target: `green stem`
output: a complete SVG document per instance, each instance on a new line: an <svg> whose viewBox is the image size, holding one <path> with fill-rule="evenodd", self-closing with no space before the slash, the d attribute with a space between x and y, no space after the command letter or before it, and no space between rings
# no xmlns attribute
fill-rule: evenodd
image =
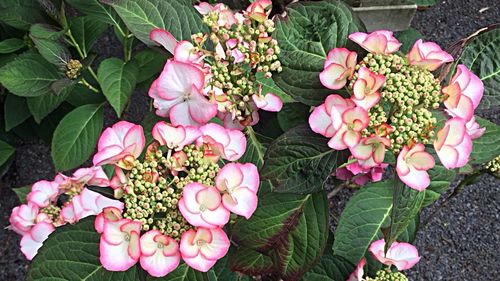
<svg viewBox="0 0 500 281"><path fill-rule="evenodd" d="M79 83L85 86L89 89L96 93L100 93L100 91L94 87L89 83L85 80L86 79L82 77L82 79L77 83Z"/></svg>
<svg viewBox="0 0 500 281"><path fill-rule="evenodd" d="M388 238L390 239L386 239L385 244L384 254L386 254L393 241L392 233L393 223L395 220L395 215L396 215L395 211L395 207L400 199L398 196L393 196L393 200L391 214L391 223L387 232L388 234ZM399 194L401 194L401 189L405 187L402 182L396 174L394 172L394 188L393 193L394 195Z"/></svg>
<svg viewBox="0 0 500 281"><path fill-rule="evenodd" d="M71 30L68 30L66 34L69 39L70 44L75 47L81 59L84 60L86 57L86 55L82 50L76 40L73 36L71 32ZM94 78L97 83L98 81L97 76L93 69L92 69L90 65L86 67L93 78Z"/></svg>
<svg viewBox="0 0 500 281"><path fill-rule="evenodd" d="M127 29L125 35L123 38L123 45L124 61L127 62L131 60L132 56L132 47L134 39L134 38L128 30Z"/></svg>

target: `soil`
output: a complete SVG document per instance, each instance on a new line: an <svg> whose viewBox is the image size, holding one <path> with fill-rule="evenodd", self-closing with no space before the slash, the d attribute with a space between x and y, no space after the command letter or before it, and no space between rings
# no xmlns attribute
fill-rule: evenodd
<svg viewBox="0 0 500 281"><path fill-rule="evenodd" d="M420 219L427 224L419 230L415 242L422 257L421 261L407 272L410 280L497 280L500 272L500 255L498 251L500 243L500 198L499 181L490 176L485 176L476 183L468 187L443 207L439 209L440 201L424 210ZM54 169L51 163L50 146L40 141L16 143L17 152L10 168L0 181L0 280L9 281L25 279L28 263L19 250L19 236L13 232L5 229L11 209L20 203L11 189L29 184L41 179L51 179L54 175ZM482 27L493 24L500 19L500 8L497 0L438 0L438 4L428 9L418 11L413 22L412 26L422 32L428 40L436 42L445 48L454 42ZM126 119L137 122L141 120L148 106L148 99L144 93L136 92L133 96L132 106L126 110ZM110 33L98 42L101 57L112 55L121 57L121 50L117 46L115 38ZM334 197L336 207L331 210L332 218L337 217L348 196L341 194ZM499 124L500 110L478 113ZM106 127L117 119L109 108L106 114Z"/></svg>

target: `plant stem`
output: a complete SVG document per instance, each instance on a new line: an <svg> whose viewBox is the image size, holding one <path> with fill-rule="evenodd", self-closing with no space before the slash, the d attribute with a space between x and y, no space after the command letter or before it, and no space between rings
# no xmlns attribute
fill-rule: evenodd
<svg viewBox="0 0 500 281"><path fill-rule="evenodd" d="M74 46L80 56L80 57L83 61L86 57L86 55L82 50L76 40L73 36L71 32L71 30L68 30L66 34L69 39L69 43L70 42L72 46ZM98 81L97 76L93 69L92 69L90 65L86 67L93 78L94 78L97 83ZM90 85L86 80L85 82ZM92 87L92 88L96 89L93 87Z"/></svg>
<svg viewBox="0 0 500 281"><path fill-rule="evenodd" d="M330 199L332 198L339 192L344 188L347 186L345 184L341 184L337 186L331 191L327 194L327 198Z"/></svg>
<svg viewBox="0 0 500 281"><path fill-rule="evenodd" d="M85 80L86 79L82 77L82 79L78 82L81 84L85 86L89 89L96 93L100 93L100 91L94 87L89 83Z"/></svg>

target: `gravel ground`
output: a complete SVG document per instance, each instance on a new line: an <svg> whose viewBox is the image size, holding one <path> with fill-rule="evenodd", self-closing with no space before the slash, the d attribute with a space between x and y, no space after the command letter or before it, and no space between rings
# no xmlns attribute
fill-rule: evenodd
<svg viewBox="0 0 500 281"><path fill-rule="evenodd" d="M422 257L420 263L407 272L410 280L498 280L500 268L500 256L498 249L500 242L500 222L499 218L500 208L500 197L498 180L486 175L477 183L468 187L444 207L437 210L437 204L422 211L422 221L429 221L417 234L416 243ZM28 264L18 248L20 238L14 233L4 229L7 225L11 209L19 203L11 188L26 185L41 179L51 179L54 175L54 169L51 163L49 146L41 142L26 142L18 144L14 163L6 174L0 181L0 281L24 280ZM500 19L500 10L497 0L442 0L435 6L417 13L412 26L422 32L428 40L434 41L445 47L480 28L494 23ZM134 105L127 112L126 119L134 121L141 120L148 103L144 95L136 92L133 97ZM116 47L113 37L106 37L99 42L103 53L115 53L119 56L120 52ZM337 208L331 210L333 214L339 213L338 207L345 206L345 201L336 201L345 197L340 194L335 197ZM483 113L499 124L499 110ZM115 119L111 111L107 109L106 124L111 124Z"/></svg>

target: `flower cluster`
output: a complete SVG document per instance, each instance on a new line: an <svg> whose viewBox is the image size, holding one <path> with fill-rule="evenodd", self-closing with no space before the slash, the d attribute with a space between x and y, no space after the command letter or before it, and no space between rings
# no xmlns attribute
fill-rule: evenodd
<svg viewBox="0 0 500 281"><path fill-rule="evenodd" d="M419 262L420 258L418 251L413 245L402 242L393 242L385 254L385 242L383 238L372 242L368 250L376 260L389 267L393 265L400 271L409 269ZM348 278L347 281L406 281L408 280L404 274L400 272L392 272L389 268L380 270L376 273L376 277L374 278L367 277L363 279L364 271L364 267L366 264L365 258L362 258L357 265L355 269Z"/></svg>
<svg viewBox="0 0 500 281"><path fill-rule="evenodd" d="M98 151L94 157L94 165L114 165L114 175L110 182L116 198L124 200L123 211L115 207L106 208L96 219L96 230L101 233L100 250L100 260L104 268L111 271L125 271L138 262L151 275L157 277L164 276L176 268L182 258L186 264L195 269L206 272L221 258L228 252L230 242L223 228L230 220L231 213L250 218L257 206L257 193L259 185L259 177L256 166L250 163L234 163L244 154L246 147L246 138L241 131L234 129L226 129L216 124L207 124L198 128L193 126L175 126L165 122L159 122L152 129L153 142L147 146L144 155L140 157L146 145L142 127L122 120L104 131L98 143Z"/></svg>
<svg viewBox="0 0 500 281"><path fill-rule="evenodd" d="M96 192L90 190L85 186L100 186L102 187L110 185L108 179L101 167L80 168L69 177L62 174L58 174L53 181L42 180L37 182L32 185L31 190L27 195L27 203L16 207L13 209L9 220L10 224L10 228L22 236L20 245L22 251L26 257L31 260L37 253L42 244L55 229L56 227L64 225L68 223L74 223L88 216L99 214L105 207L114 207L118 209L123 209L123 203L106 197Z"/></svg>
<svg viewBox="0 0 500 281"><path fill-rule="evenodd" d="M269 35L274 29L274 22L268 18L271 8L271 0L256 0L242 13L234 13L223 4L211 5L205 2L194 7L204 16L203 20L210 30L209 34L192 34L192 41L178 41L167 31L160 29L153 30L150 34L151 40L161 45L174 56L167 62L159 77L153 82L148 94L154 101L157 115L169 118L173 125L201 126L216 116L224 121L225 127L241 129L245 126L256 124L259 119L258 110L279 111L283 105L281 99L272 93L265 93L257 80L258 73L269 79L273 72L280 72L282 68L278 59L280 51L277 41ZM214 46L215 52L205 49L205 45Z"/></svg>
<svg viewBox="0 0 500 281"><path fill-rule="evenodd" d="M366 56L358 61L356 53L343 48L335 48L330 51L324 64L324 69L320 74L320 80L325 87L336 90L346 87L350 95L349 99L334 93L327 97L325 103L315 108L308 121L313 131L330 138L328 145L335 150L349 149L352 157L347 166L338 170L335 175L341 179L353 178L354 183L363 184L370 180L375 181L380 180L383 170L388 165L383 162L387 151L394 153L397 157L396 170L400 179L410 187L422 191L431 183L427 171L435 165L434 158L426 150L425 145L432 143L441 163L448 169L464 166L468 161L472 146L472 139L480 137L484 131L475 121L473 114L483 95L483 85L480 79L463 65L458 65L457 70L446 87L441 87L439 80L431 73L445 63L450 62L454 59L434 43L418 40L406 56L396 53L401 45L393 36L392 32L380 30L368 34L360 32L352 34L348 37L369 52ZM443 128L435 133L437 122L433 112L442 106L451 118L446 121Z"/></svg>

